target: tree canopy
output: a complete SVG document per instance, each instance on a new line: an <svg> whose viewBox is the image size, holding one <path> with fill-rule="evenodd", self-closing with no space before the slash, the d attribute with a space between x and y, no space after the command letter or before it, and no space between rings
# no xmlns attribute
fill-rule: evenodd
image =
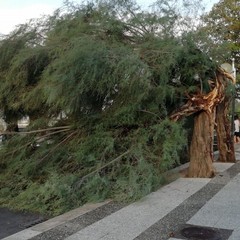
<svg viewBox="0 0 240 240"><path fill-rule="evenodd" d="M75 5L67 1L63 8L56 10L52 16L34 20L19 26L15 30L0 41L0 106L8 123L15 123L22 116L30 116L30 124L24 134L8 132L12 137L4 143L0 153L0 163L2 174L0 178L0 204L4 206L11 204L23 208L56 214L89 201L111 197L118 199L136 199L152 191L162 184L164 172L185 161L193 121L189 119L177 122L172 121L169 116L186 102L190 95L211 93L212 87L208 79L214 79L217 66L217 59L211 59L195 38L196 34L190 26L190 18L196 9L193 1L169 1L159 0L149 11L143 10L133 1L106 1L92 1L85 5ZM15 178L10 177L14 171Z"/></svg>
<svg viewBox="0 0 240 240"><path fill-rule="evenodd" d="M240 9L240 5L239 1L235 0L222 0L218 2L220 3L215 4L210 12L203 17L205 25L203 29L207 33L210 38L212 43L209 47L210 52L215 52L219 60L223 62L230 62L231 58L235 58L237 65L238 70L239 68L240 56L239 51L240 53L240 43L239 39L240 31L240 18L239 13Z"/></svg>

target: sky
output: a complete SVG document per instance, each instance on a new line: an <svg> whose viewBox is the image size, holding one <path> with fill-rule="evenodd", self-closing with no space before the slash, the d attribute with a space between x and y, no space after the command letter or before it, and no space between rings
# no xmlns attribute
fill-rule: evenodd
<svg viewBox="0 0 240 240"><path fill-rule="evenodd" d="M13 30L16 25L24 23L28 20L32 18L36 18L40 17L45 14L51 14L55 10L63 5L64 0L0 0L0 34L7 34ZM137 3L141 6L146 7L150 5L157 0L137 0ZM206 9L210 9L213 4L219 2L219 0L204 0L206 3ZM72 2L82 3L82 0L76 0Z"/></svg>

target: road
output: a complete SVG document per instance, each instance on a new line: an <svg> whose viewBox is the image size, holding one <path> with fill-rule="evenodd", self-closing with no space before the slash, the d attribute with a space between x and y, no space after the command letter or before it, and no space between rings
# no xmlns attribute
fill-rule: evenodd
<svg viewBox="0 0 240 240"><path fill-rule="evenodd" d="M0 239L4 238L28 227L32 226L45 220L47 219L37 214L33 214L22 212L17 212L11 211L5 208L0 208Z"/></svg>

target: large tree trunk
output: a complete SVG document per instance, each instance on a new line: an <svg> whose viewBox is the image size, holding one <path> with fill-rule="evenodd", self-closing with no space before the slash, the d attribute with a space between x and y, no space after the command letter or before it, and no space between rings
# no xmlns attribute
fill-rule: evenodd
<svg viewBox="0 0 240 240"><path fill-rule="evenodd" d="M226 97L223 102L222 102L217 106L216 123L217 142L219 153L218 161L223 162L236 162L234 147L234 143L233 139L231 135L231 124L227 116L230 103L230 99Z"/></svg>
<svg viewBox="0 0 240 240"><path fill-rule="evenodd" d="M194 127L192 140L190 148L190 162L188 176L191 177L211 177L215 175L215 172L213 166L213 135L215 119L215 111L217 106L226 100L226 96L225 92L227 83L231 80L234 84L235 79L230 74L219 68L216 72L216 78L217 79L210 81L212 87L211 91L206 94L202 92L195 93L194 95L188 95L188 101L182 106L169 116L171 120L176 121L185 116L198 113L194 120ZM222 154L228 157L224 159L227 159L233 161L234 157L232 154L234 154L234 150L232 146L227 144L230 138L226 134L231 132L226 130L228 129L223 129L224 125L227 121L224 120L223 122L219 123L219 134L223 131L226 135L224 140L222 135L219 135L219 144L219 148ZM225 111L227 107L227 102L225 102L224 109ZM218 116L218 120L222 117ZM231 155L227 156L229 153L229 151ZM227 116L225 113L225 117Z"/></svg>
<svg viewBox="0 0 240 240"><path fill-rule="evenodd" d="M210 113L206 111L202 111L196 115L194 119L194 127L192 139L190 147L190 161L188 173L188 177L212 177L216 174L213 165L213 147L212 149L213 143L214 117L214 113Z"/></svg>

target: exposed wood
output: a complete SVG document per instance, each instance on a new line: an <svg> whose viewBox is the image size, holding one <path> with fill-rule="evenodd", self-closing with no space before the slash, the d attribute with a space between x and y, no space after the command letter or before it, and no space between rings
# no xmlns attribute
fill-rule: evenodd
<svg viewBox="0 0 240 240"><path fill-rule="evenodd" d="M216 107L219 106L218 111L222 111L221 116L217 116L219 145L220 151L220 155L219 160L226 162L235 162L234 147L229 140L231 139L230 130L227 124L227 115L226 111L229 100L225 97L226 82L230 80L234 83L235 79L230 74L219 68L216 73L216 78L212 80L210 85L212 89L209 93L205 94L201 92L191 95L193 96L187 95L188 99L187 103L181 107L170 116L170 120L176 121L186 116L196 113L194 120L194 126L192 139L190 147L190 162L188 176L191 177L212 177L215 173L213 166L213 137L215 121L215 115Z"/></svg>

